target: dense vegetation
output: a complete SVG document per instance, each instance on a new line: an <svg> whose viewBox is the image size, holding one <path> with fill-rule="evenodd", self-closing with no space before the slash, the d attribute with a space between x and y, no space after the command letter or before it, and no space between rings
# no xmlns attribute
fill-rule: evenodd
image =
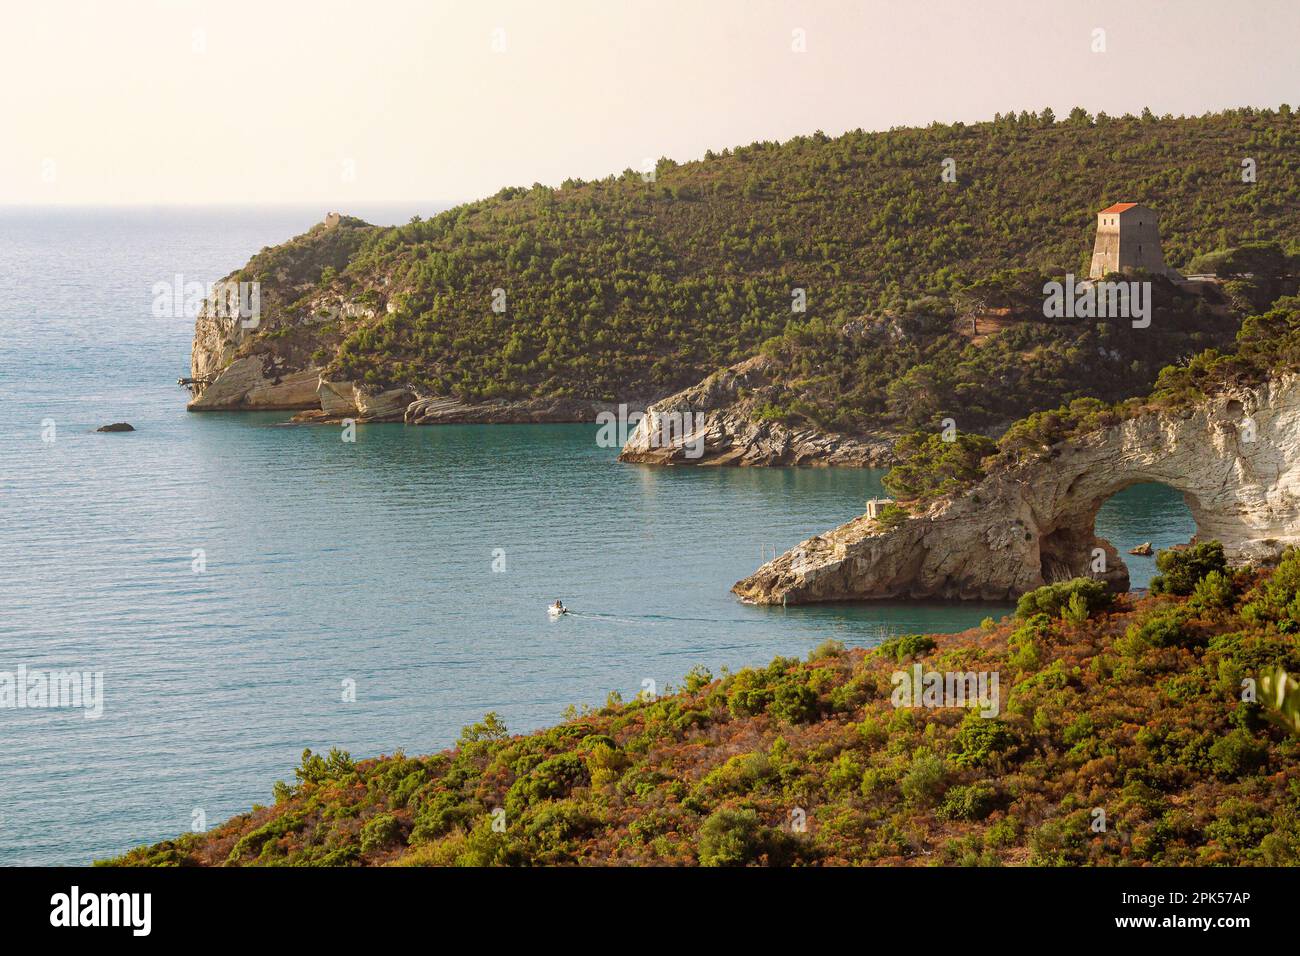
<svg viewBox="0 0 1300 956"><path fill-rule="evenodd" d="M1150 384L1160 367L1232 334L1202 309L1176 303L1178 322L1157 320L1144 336L1106 322L1017 322L975 346L952 327L973 303L1003 303L1022 319L1041 301L1041 275L1086 274L1097 210L1114 200L1139 199L1159 210L1170 264L1254 240L1300 240L1300 123L1287 106L1277 110L1245 109L1193 118L1029 114L1008 114L987 122L762 142L681 164L661 159L652 178L633 171L597 182L504 189L494 196L403 227L356 229L356 248L343 266L332 263L273 309L262 334L329 366L330 374L373 385L410 384L429 392L477 399L569 396L607 400L659 397L757 351L763 343L788 366L789 386L768 413L850 431L921 423L948 412L975 429L1079 397L1090 383L1109 401ZM313 302L331 296L374 311L372 316L316 316ZM243 276L273 282L281 272L270 254L250 263ZM1241 183L1240 160L1255 159L1259 182ZM956 183L940 181L945 158L956 161Z"/></svg>
<svg viewBox="0 0 1300 956"><path fill-rule="evenodd" d="M898 637L867 653L828 642L803 661L788 658L717 678L697 668L671 696L623 702L615 693L603 708L576 713L552 729L515 737L492 715L464 731L455 749L426 757L395 756L355 761L345 753L305 754L294 784L276 784L274 802L213 829L131 852L112 863L139 865L827 864L1271 865L1300 863L1300 692L1282 670L1300 670L1300 554L1290 552L1273 572L1225 569L1208 548L1162 556L1161 570L1178 594L1111 597L1093 581L1075 580L1026 595L1015 616L959 635ZM981 717L979 708L893 706L894 672L919 665L926 671L990 672L999 675L998 713Z"/></svg>
<svg viewBox="0 0 1300 956"><path fill-rule="evenodd" d="M908 303L883 317L835 326L818 319L788 325L784 334L765 343L762 350L779 364L780 396L769 400L771 417L852 433L939 428L946 417L959 428L998 433L1014 419L1086 396L1112 402L1146 391L1163 368L1208 348L1229 346L1239 325L1235 310L1182 291L1161 277L1152 277L1155 305L1150 328L1134 329L1128 317L1046 319L1043 314L1043 283L1061 277L1025 270L999 275L979 293L969 288L951 299L932 296ZM997 322L992 333L975 335L967 331L970 308L997 311L979 320Z"/></svg>

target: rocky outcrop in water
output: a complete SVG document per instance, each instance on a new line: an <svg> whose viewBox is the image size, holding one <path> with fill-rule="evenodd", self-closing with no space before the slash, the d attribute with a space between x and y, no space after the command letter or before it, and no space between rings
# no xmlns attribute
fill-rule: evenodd
<svg viewBox="0 0 1300 956"><path fill-rule="evenodd" d="M327 417L352 417L369 421L403 421L407 408L417 398L411 390L399 388L374 392L349 382L334 382L321 379L316 393L320 410Z"/></svg>
<svg viewBox="0 0 1300 956"><path fill-rule="evenodd" d="M700 383L650 405L623 448L619 461L654 464L769 466L813 465L820 466L879 467L892 463L892 438L861 438L794 427L760 417L759 408L774 390L770 362L761 355L711 375Z"/></svg>
<svg viewBox="0 0 1300 956"><path fill-rule="evenodd" d="M744 600L763 604L887 598L1009 599L1050 581L1081 575L1102 577L1116 587L1127 587L1127 569L1113 547L1094 535L1094 520L1102 503L1124 487L1141 482L1161 482L1183 493L1201 540L1218 539L1237 562L1270 562L1287 546L1300 543L1300 379L1289 374L1258 387L1227 390L1193 410L1153 410L1080 439L1057 444L1043 459L1001 467L969 490L889 527L863 516L808 540L763 566L732 588Z"/></svg>
<svg viewBox="0 0 1300 956"><path fill-rule="evenodd" d="M317 369L310 367L297 371L289 371L275 363L274 356L265 353L246 356L233 361L214 376L210 384L198 390L188 407L193 411L230 410L279 410L308 408L316 404L320 375Z"/></svg>

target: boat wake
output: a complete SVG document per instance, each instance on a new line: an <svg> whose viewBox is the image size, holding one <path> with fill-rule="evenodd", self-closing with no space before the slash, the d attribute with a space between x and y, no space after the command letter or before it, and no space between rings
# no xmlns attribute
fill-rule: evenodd
<svg viewBox="0 0 1300 956"><path fill-rule="evenodd" d="M626 617L598 612L581 612L569 610L565 616L585 618L595 620L638 625L663 626L678 623L743 624L763 624L765 621L747 618L723 618L686 617L657 614L648 614L631 617Z"/></svg>

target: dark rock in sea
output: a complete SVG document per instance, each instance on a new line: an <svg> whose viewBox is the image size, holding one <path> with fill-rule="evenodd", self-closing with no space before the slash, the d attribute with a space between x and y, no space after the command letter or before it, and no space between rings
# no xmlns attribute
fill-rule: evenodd
<svg viewBox="0 0 1300 956"><path fill-rule="evenodd" d="M135 430L131 424L124 422L119 422L102 426L95 430L98 432L130 432Z"/></svg>

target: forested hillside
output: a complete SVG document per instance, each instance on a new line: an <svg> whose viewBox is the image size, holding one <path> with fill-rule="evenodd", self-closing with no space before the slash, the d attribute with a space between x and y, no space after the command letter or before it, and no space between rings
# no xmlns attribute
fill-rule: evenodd
<svg viewBox="0 0 1300 956"><path fill-rule="evenodd" d="M717 678L697 668L680 691L658 699L611 700L544 731L513 737L494 716L464 730L456 748L426 757L393 756L354 762L346 753L305 754L293 784L276 784L274 802L202 833L131 851L113 863L134 865L911 864L1285 865L1300 862L1300 693L1277 669L1300 671L1300 554L1290 553L1273 572L1228 569L1217 542L1187 551L1161 553L1152 597L1110 595L1101 583L1085 579L1048 586L1022 597L1015 616L960 635L897 637L866 653L829 642L802 661L791 658ZM935 706L927 697L900 698L896 672L996 674L978 706Z"/></svg>
<svg viewBox="0 0 1300 956"><path fill-rule="evenodd" d="M1010 114L986 123L799 137L785 143L757 143L684 164L661 160L652 178L634 170L597 182L503 189L497 196L396 228L349 229L352 253L345 265L321 265L308 290L273 306L261 335L326 366L331 376L377 387L407 383L426 393L474 399L567 396L606 400L659 397L753 353L771 339L813 346L791 362L804 380L771 414L798 415L831 427L869 428L884 408L930 390L925 365L965 363L973 369L933 406L904 411L909 422L978 405L991 423L1071 399L1093 382L1112 387L1114 399L1149 386L1161 366L1233 334L1187 304L1184 321L1141 339L1127 327L1106 331L1083 319L1054 328L996 330L981 351L951 329L965 294L979 282L1026 290L1043 274L1086 273L1097 209L1120 200L1138 200L1159 210L1167 262L1185 268L1193 257L1256 241L1276 241L1285 254L1300 250L1300 120L1285 106L1277 110L1248 109L1193 118ZM862 394L817 375L821 355L865 348L879 354L852 365L856 378L880 377ZM847 342L841 330L904 327L905 341ZM277 282L276 250L268 250L240 273L240 278ZM322 322L311 310L322 295L365 307ZM1014 408L1003 400L1019 393L1025 355L1045 358ZM1242 182L1242 160L1254 160L1257 182ZM845 395L842 409L817 397L819 392ZM947 158L955 163L956 183L940 179Z"/></svg>

